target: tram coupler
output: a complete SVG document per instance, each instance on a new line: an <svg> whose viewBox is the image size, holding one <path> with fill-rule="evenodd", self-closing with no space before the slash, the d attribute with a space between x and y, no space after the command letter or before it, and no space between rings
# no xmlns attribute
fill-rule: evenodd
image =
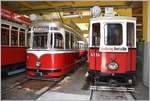
<svg viewBox="0 0 150 101"><path fill-rule="evenodd" d="M123 87L119 86L121 87L108 86L90 86L90 90L95 90L108 91L123 91L123 92L127 91L134 92L135 90L135 88L127 87Z"/></svg>

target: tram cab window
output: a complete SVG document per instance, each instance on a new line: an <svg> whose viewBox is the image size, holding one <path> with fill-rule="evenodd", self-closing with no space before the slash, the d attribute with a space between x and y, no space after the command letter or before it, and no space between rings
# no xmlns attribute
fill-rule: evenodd
<svg viewBox="0 0 150 101"><path fill-rule="evenodd" d="M93 23L92 26L92 45L95 46L99 46L100 44L100 23Z"/></svg>
<svg viewBox="0 0 150 101"><path fill-rule="evenodd" d="M55 42L54 40L55 44L54 42L54 48L64 49L64 41L63 37L61 33L55 33L54 36L55 34L54 38Z"/></svg>
<svg viewBox="0 0 150 101"><path fill-rule="evenodd" d="M71 48L69 46L70 40L69 36L69 32L65 31L65 48L67 49Z"/></svg>
<svg viewBox="0 0 150 101"><path fill-rule="evenodd" d="M27 36L27 48L30 48L31 38L31 33L28 33Z"/></svg>
<svg viewBox="0 0 150 101"><path fill-rule="evenodd" d="M122 25L117 23L108 23L110 24L106 24L105 31L105 36L104 41L106 42L103 42L107 45L121 45L123 41L123 36Z"/></svg>
<svg viewBox="0 0 150 101"><path fill-rule="evenodd" d="M45 32L43 33L34 33L33 38L33 48L47 48L47 34L49 33Z"/></svg>
<svg viewBox="0 0 150 101"><path fill-rule="evenodd" d="M6 25L2 24L1 27L1 45L9 45L9 25Z"/></svg>
<svg viewBox="0 0 150 101"><path fill-rule="evenodd" d="M18 44L18 28L14 27L12 27L11 32L11 45L13 46L17 46Z"/></svg>
<svg viewBox="0 0 150 101"><path fill-rule="evenodd" d="M50 37L50 48L54 47L53 46L53 34L51 32Z"/></svg>
<svg viewBox="0 0 150 101"><path fill-rule="evenodd" d="M134 32L135 34L134 27L134 23L127 23L127 46L134 46Z"/></svg>
<svg viewBox="0 0 150 101"><path fill-rule="evenodd" d="M24 29L20 29L19 36L19 45L21 46L25 46L25 30Z"/></svg>

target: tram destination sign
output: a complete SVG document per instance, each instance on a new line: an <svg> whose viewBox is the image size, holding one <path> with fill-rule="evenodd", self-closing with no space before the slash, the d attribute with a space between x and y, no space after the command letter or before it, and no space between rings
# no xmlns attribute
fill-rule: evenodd
<svg viewBox="0 0 150 101"><path fill-rule="evenodd" d="M39 26L37 27L33 27L33 31L38 33L39 32L48 32L49 30L49 26Z"/></svg>
<svg viewBox="0 0 150 101"><path fill-rule="evenodd" d="M100 50L102 52L128 52L128 48L126 47L100 47L99 51Z"/></svg>

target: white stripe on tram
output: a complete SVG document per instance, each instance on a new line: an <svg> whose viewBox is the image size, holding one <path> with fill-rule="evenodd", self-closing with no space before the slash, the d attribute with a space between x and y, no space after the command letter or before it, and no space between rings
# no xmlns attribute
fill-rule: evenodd
<svg viewBox="0 0 150 101"><path fill-rule="evenodd" d="M60 51L56 50L58 51L51 50L53 51L49 50L27 50L27 53L30 53L35 54L39 59L42 55L47 54L57 54L70 53L76 53L80 51L61 51L63 50Z"/></svg>

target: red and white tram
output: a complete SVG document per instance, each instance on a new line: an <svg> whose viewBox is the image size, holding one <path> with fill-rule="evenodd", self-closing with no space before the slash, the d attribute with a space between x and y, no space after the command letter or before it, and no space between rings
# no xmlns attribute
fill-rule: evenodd
<svg viewBox="0 0 150 101"><path fill-rule="evenodd" d="M72 28L58 22L39 21L32 24L31 29L30 47L31 48L27 49L27 76L33 79L43 79L56 80L60 80L65 75L76 67L81 61L80 56L79 58L79 53L77 41L82 39L79 33L72 29Z"/></svg>
<svg viewBox="0 0 150 101"><path fill-rule="evenodd" d="M1 11L1 45L1 73L2 77L4 77L18 73L25 71L26 57L26 41L28 25L30 24L30 20L27 18L14 12L10 9L2 6Z"/></svg>
<svg viewBox="0 0 150 101"><path fill-rule="evenodd" d="M90 21L90 30L89 41L90 39L89 46L89 68L88 72L90 80L96 81L100 82L97 84L106 84L127 85L131 85L135 83L136 71L136 18L132 17L118 16L101 16L99 17L91 18Z"/></svg>
<svg viewBox="0 0 150 101"><path fill-rule="evenodd" d="M79 50L79 55L82 61L86 61L87 59L87 53L88 53L86 48L87 46L87 42L85 41L78 41L77 44L78 42Z"/></svg>

